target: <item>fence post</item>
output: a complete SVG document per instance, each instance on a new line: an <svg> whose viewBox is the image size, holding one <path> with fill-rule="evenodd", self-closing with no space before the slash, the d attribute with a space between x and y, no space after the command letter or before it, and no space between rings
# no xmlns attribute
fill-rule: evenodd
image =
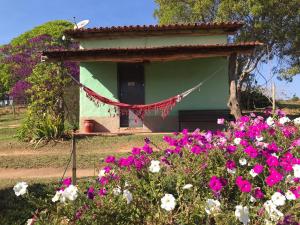
<svg viewBox="0 0 300 225"><path fill-rule="evenodd" d="M73 130L72 135L72 154L73 152L72 157L72 184L75 185L76 185L76 179L77 181L76 172L76 139L75 130Z"/></svg>
<svg viewBox="0 0 300 225"><path fill-rule="evenodd" d="M274 81L272 84L272 105L273 113L275 113L276 108L276 104L275 100L276 96L275 85Z"/></svg>

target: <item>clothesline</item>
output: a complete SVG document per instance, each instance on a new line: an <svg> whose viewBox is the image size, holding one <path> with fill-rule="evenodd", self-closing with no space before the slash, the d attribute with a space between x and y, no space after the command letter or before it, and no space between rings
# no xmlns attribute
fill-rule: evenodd
<svg viewBox="0 0 300 225"><path fill-rule="evenodd" d="M143 118L145 114L150 111L161 111L162 118L165 118L176 104L193 92L198 89L206 82L214 77L222 68L220 68L205 79L193 87L185 91L167 99L157 102L149 104L139 105L140 104L131 105L126 103L122 103L117 101L114 101L103 96L102 96L86 86L81 83L70 75L70 76L83 90L86 93L87 97L98 105L101 103L114 106L119 108L121 114L128 113L128 110L132 110L137 117Z"/></svg>

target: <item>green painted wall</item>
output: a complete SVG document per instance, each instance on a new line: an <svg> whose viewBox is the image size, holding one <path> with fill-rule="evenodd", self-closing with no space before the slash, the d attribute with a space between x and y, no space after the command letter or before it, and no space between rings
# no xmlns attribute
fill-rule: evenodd
<svg viewBox="0 0 300 225"><path fill-rule="evenodd" d="M229 88L228 83L228 62L226 57L215 57L213 58L207 58L182 61L177 61L161 63L151 63L145 65L145 93L146 103L156 102L170 97L189 89L205 79L217 71L216 75L215 75L201 86L200 91L195 91L182 100L171 112L170 115L177 115L178 110L207 109L227 109L228 92Z"/></svg>
<svg viewBox="0 0 300 225"><path fill-rule="evenodd" d="M185 98L172 110L171 115L177 115L178 110L205 109L227 109L226 103L227 103L229 89L228 84L228 62L226 57L216 57L212 58L206 58L183 61L161 62L149 63L145 64L145 99L146 103L153 103L173 96L194 86L208 77L216 71L220 71L216 75L201 86L200 92L196 91ZM95 91L111 99L116 100L118 96L117 85L117 65L114 63L89 62L80 64L80 78L81 82ZM110 108L106 105L98 107L86 97L85 93L81 90L80 95L80 117L93 116L109 116L108 110Z"/></svg>
<svg viewBox="0 0 300 225"><path fill-rule="evenodd" d="M117 100L118 93L117 90L117 67L116 63L87 62L89 63L80 63L80 82L96 92L113 100ZM111 107L107 105L101 105L98 108L91 100L87 98L85 92L82 90L80 90L80 117L91 116L110 116L108 111Z"/></svg>
<svg viewBox="0 0 300 225"><path fill-rule="evenodd" d="M227 43L227 35L200 36L183 36L178 35L174 36L170 36L148 37L143 37L125 38L103 39L84 39L80 41L81 48L125 48L152 47L156 47L176 45L184 45L207 44L223 44Z"/></svg>

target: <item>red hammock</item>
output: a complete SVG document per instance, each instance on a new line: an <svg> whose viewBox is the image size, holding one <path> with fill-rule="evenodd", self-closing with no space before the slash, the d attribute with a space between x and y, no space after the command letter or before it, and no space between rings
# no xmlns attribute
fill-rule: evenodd
<svg viewBox="0 0 300 225"><path fill-rule="evenodd" d="M128 113L128 110L132 110L138 117L144 117L145 113L151 111L155 110L160 111L163 118L165 118L176 104L182 99L181 95L178 95L159 102L154 103L145 105L132 105L111 100L96 93L94 91L83 85L81 85L86 93L88 98L92 100L94 102L98 104L101 103L112 105L119 108L121 114Z"/></svg>

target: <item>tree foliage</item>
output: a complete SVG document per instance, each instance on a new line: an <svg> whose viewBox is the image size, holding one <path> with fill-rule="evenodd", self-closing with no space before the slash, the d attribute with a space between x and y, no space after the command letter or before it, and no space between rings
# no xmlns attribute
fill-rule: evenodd
<svg viewBox="0 0 300 225"><path fill-rule="evenodd" d="M66 76L69 71L64 67L57 64L49 63L39 63L34 69L31 75L25 80L31 85L27 92L30 97L26 118L22 125L21 129L19 131L19 138L25 140L42 140L56 139L62 136L64 132L64 109L63 103L64 101L63 96L65 87L70 83L70 78Z"/></svg>
<svg viewBox="0 0 300 225"><path fill-rule="evenodd" d="M0 89L1 93L0 95L9 94L15 98L24 101L26 98L26 90L30 87L26 79L27 77L31 75L32 71L37 64L40 63L41 51L48 49L65 47L68 43L63 42L61 38L64 30L65 30L73 26L71 22L57 20L59 21L52 21L44 24L22 34L18 37L12 40L10 44L2 46L0 49L0 67L1 81Z"/></svg>
<svg viewBox="0 0 300 225"><path fill-rule="evenodd" d="M159 24L201 22L207 22L216 21L216 22L237 20L245 22L245 26L234 37L234 41L261 41L266 45L261 48L251 57L246 58L240 57L239 60L238 70L240 86L247 77L256 67L257 63L261 60L265 62L276 57L282 60L282 63L288 66L284 70L280 70L281 74L292 76L300 72L299 68L300 62L299 63L300 31L300 0L206 0L156 0L158 7L155 12L155 16L159 19Z"/></svg>
<svg viewBox="0 0 300 225"><path fill-rule="evenodd" d="M64 30L73 28L73 24L70 22L63 20L54 20L56 21L51 21L47 22L28 31L13 39L10 43L13 46L18 46L26 44L28 40L36 37L42 35L47 35L51 36L54 40L60 40L63 35Z"/></svg>

